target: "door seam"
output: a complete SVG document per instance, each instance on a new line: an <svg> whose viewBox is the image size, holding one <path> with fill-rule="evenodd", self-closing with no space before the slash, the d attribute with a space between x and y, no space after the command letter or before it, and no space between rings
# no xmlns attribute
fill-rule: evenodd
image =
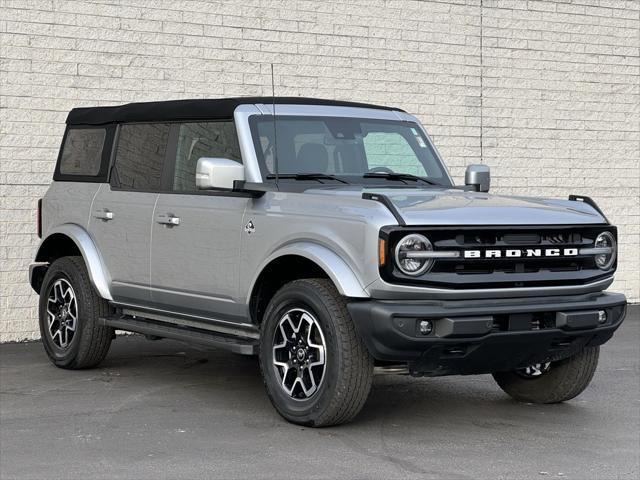
<svg viewBox="0 0 640 480"><path fill-rule="evenodd" d="M87 232L89 232L89 230L91 222L95 200L97 197L102 188L103 184L101 183L100 183L98 188L94 194L90 204L90 208L88 214L86 228Z"/></svg>
<svg viewBox="0 0 640 480"><path fill-rule="evenodd" d="M152 214L150 220L150 231L149 254L149 268L148 272L149 276L148 283L148 290L150 297L149 296L150 301L153 301L152 294L151 280L152 264L153 239L153 234L155 214L160 194L157 194L152 211Z"/></svg>

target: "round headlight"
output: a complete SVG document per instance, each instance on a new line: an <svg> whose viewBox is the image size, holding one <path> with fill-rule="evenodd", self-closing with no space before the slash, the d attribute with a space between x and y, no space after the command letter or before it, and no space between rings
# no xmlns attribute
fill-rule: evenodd
<svg viewBox="0 0 640 480"><path fill-rule="evenodd" d="M396 264L401 271L407 275L416 276L426 272L433 264L434 260L423 253L433 251L433 247L430 241L422 235L416 234L411 234L404 237L397 245L395 249L395 256Z"/></svg>
<svg viewBox="0 0 640 480"><path fill-rule="evenodd" d="M603 232L598 235L593 246L597 249L608 249L608 253L603 253L595 255L594 259L597 267L603 270L608 270L613 264L616 258L616 242L614 236L609 232Z"/></svg>

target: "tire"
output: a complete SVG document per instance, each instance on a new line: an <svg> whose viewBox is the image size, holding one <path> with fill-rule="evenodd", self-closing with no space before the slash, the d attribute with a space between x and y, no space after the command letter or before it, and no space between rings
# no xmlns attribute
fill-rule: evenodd
<svg viewBox="0 0 640 480"><path fill-rule="evenodd" d="M286 284L274 296L266 309L262 325L259 357L262 376L270 400L281 416L293 423L307 426L320 427L342 424L350 421L360 412L369 394L373 375L373 360L356 331L347 309L345 300L328 279L301 279ZM300 353L300 345L308 347L306 360L293 351L295 346ZM324 344L324 358L317 346ZM300 364L307 361L307 366L300 370ZM301 380L297 380L299 370L303 372ZM283 366L287 361L291 368ZM283 381L284 369L288 369ZM298 335L293 329L298 326ZM283 363L277 366L274 361Z"/></svg>
<svg viewBox="0 0 640 480"><path fill-rule="evenodd" d="M494 373L493 376L500 388L517 401L529 403L546 404L560 403L574 398L584 391L591 381L596 370L599 356L599 346L585 348L575 355L566 359L550 363L547 370L537 376L528 377L520 371Z"/></svg>
<svg viewBox="0 0 640 480"><path fill-rule="evenodd" d="M76 256L58 258L49 267L44 278L40 293L39 310L39 322L42 341L46 352L52 363L58 367L68 369L79 369L95 367L104 359L109 349L115 331L111 328L99 325L98 318L108 315L109 309L108 303L98 295L91 283L82 257Z"/></svg>

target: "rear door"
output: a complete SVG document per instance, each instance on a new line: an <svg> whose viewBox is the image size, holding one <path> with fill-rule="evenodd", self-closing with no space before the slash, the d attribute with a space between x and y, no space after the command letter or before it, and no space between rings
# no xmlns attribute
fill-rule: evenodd
<svg viewBox="0 0 640 480"><path fill-rule="evenodd" d="M150 275L151 225L155 203L166 179L165 171L168 141L171 125L167 123L148 124L126 124L119 127L114 159L111 170L110 183L101 186L93 202L89 225L89 230L97 245L111 278L111 293L116 302L147 306L150 301L149 281Z"/></svg>
<svg viewBox="0 0 640 480"><path fill-rule="evenodd" d="M229 120L212 122L191 122L174 124L171 135L173 166L170 176L170 192L160 194L156 206L152 226L151 275L151 297L156 307L181 313L230 321L242 321L246 314L243 304L237 302L240 240L243 214L249 200L231 191L202 191L197 189L195 178L197 160L202 157L219 157L241 162L240 153L234 123Z"/></svg>

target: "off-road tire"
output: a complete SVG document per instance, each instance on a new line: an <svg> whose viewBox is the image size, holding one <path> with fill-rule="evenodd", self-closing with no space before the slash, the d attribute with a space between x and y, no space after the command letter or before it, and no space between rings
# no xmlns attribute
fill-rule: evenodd
<svg viewBox="0 0 640 480"><path fill-rule="evenodd" d="M259 359L263 379L269 398L280 415L290 422L306 426L321 427L342 424L350 421L361 411L370 391L373 374L373 360L355 329L344 299L329 280L318 278L296 280L284 285L274 296L267 307L261 327L261 337ZM273 364L273 346L275 331L283 315L292 308L304 308L314 315L322 330L326 346L326 365L323 378L317 391L309 398L302 400L294 399L282 389L276 368Z"/></svg>
<svg viewBox="0 0 640 480"><path fill-rule="evenodd" d="M566 359L551 363L549 370L538 377L526 378L516 372L502 372L494 373L493 376L500 388L517 401L529 403L548 404L564 402L574 398L584 391L591 381L596 370L599 356L599 346L594 347L586 347L577 354Z"/></svg>
<svg viewBox="0 0 640 480"><path fill-rule="evenodd" d="M52 363L58 367L66 369L81 369L95 367L106 357L114 334L113 328L99 325L98 319L107 315L110 310L107 301L100 297L91 283L84 261L81 256L69 256L57 259L49 267L44 278L40 293L39 312L39 322L42 341L46 352ZM52 286L59 279L64 279L71 285L76 296L77 308L76 332L66 348L61 348L54 342L48 326L47 302Z"/></svg>

